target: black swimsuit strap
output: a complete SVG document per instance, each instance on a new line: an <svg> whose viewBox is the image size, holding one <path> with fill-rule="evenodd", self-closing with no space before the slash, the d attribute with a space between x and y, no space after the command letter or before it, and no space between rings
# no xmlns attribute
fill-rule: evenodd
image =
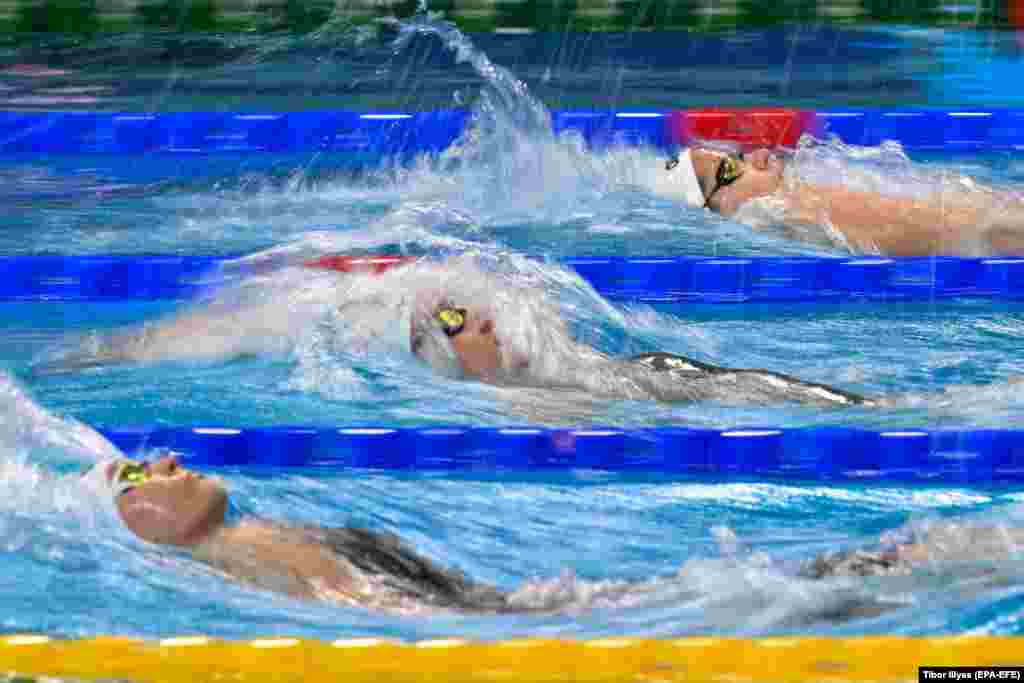
<svg viewBox="0 0 1024 683"><path fill-rule="evenodd" d="M412 597L440 606L475 611L506 611L508 607L505 596L494 587L474 582L456 570L442 567L407 547L397 536L358 528L312 528L306 529L315 539L368 574L392 580L392 585L405 591Z"/></svg>

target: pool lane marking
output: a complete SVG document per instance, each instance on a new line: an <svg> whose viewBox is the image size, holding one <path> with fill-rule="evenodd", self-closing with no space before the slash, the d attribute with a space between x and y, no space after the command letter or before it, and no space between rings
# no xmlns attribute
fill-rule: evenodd
<svg viewBox="0 0 1024 683"><path fill-rule="evenodd" d="M293 647L301 645L301 642L295 638L266 638L262 639L256 639L249 642L251 647L265 649Z"/></svg>
<svg viewBox="0 0 1024 683"><path fill-rule="evenodd" d="M45 644L52 641L50 637L42 635L16 635L5 638L3 642L7 645L12 646L21 646Z"/></svg>
<svg viewBox="0 0 1024 683"><path fill-rule="evenodd" d="M166 638L159 641L159 645L165 647L190 647L211 645L215 642L211 638L203 636L183 636L179 637Z"/></svg>
<svg viewBox="0 0 1024 683"><path fill-rule="evenodd" d="M382 428L343 428L338 430L338 433L346 435L366 435L371 436L392 434L397 432L397 429Z"/></svg>
<svg viewBox="0 0 1024 683"><path fill-rule="evenodd" d="M390 645L403 645L402 641L396 640L377 638L348 638L346 639L337 639L331 643L331 647L342 648L365 648Z"/></svg>
<svg viewBox="0 0 1024 683"><path fill-rule="evenodd" d="M438 639L421 641L414 644L415 647L424 649L457 647L470 644L470 641L458 638L449 638L445 639Z"/></svg>
<svg viewBox="0 0 1024 683"><path fill-rule="evenodd" d="M781 434L781 430L737 430L735 431L726 431L721 433L721 437L732 438L746 438L772 436Z"/></svg>

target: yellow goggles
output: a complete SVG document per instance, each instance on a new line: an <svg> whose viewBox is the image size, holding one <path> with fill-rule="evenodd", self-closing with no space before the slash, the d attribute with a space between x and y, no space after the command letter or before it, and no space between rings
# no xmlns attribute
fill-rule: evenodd
<svg viewBox="0 0 1024 683"><path fill-rule="evenodd" d="M446 336L450 338L459 334L464 328L467 316L467 311L465 308L443 307L438 309L434 316Z"/></svg>
<svg viewBox="0 0 1024 683"><path fill-rule="evenodd" d="M151 477L146 464L137 461L129 460L123 460L118 462L111 478L111 485L113 488L115 497L119 496L131 489L147 482Z"/></svg>
<svg viewBox="0 0 1024 683"><path fill-rule="evenodd" d="M730 185L740 178L743 174L743 170L741 165L742 155L738 158L731 156L724 156L717 167L715 179L716 183L706 198L704 208L708 207L713 196L721 189Z"/></svg>

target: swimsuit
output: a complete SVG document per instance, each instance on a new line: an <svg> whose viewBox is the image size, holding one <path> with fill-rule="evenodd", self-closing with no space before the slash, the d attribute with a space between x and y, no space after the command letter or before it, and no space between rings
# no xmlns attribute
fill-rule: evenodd
<svg viewBox="0 0 1024 683"><path fill-rule="evenodd" d="M458 571L441 567L405 546L396 535L347 527L327 529L312 528L306 530L316 540L375 580L381 581L390 589L405 597L437 607L478 612L499 612L510 611L505 594L492 586L475 583Z"/></svg>
<svg viewBox="0 0 1024 683"><path fill-rule="evenodd" d="M735 369L716 366L677 355L660 352L653 352L632 357L629 362L678 381L678 391L674 392L672 388L659 381L656 392L662 400L673 400L673 393L679 393L677 400L689 400L730 397L738 394L747 398L768 402L781 400L822 405L873 405L874 401L860 395L826 385L809 382L784 374L762 369Z"/></svg>

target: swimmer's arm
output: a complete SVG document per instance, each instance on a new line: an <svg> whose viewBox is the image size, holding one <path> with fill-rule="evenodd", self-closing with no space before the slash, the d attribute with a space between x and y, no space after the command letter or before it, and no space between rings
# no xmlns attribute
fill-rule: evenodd
<svg viewBox="0 0 1024 683"><path fill-rule="evenodd" d="M93 335L79 343L78 348L55 359L45 361L32 368L36 374L58 374L129 363L153 362L174 358L196 358L231 355L232 342L226 344L223 336L219 343L210 337L209 330L214 329L216 321L207 315L190 313L175 318L148 323L137 328ZM210 353L216 349L220 354Z"/></svg>
<svg viewBox="0 0 1024 683"><path fill-rule="evenodd" d="M1021 210L989 206L945 205L912 198L888 197L872 193L817 185L803 184L796 190L786 193L786 223L816 225L829 224L841 232L850 245L862 252L876 252L896 256L917 256L960 253L974 244L985 250L1003 254L1024 253L1024 217Z"/></svg>
<svg viewBox="0 0 1024 683"><path fill-rule="evenodd" d="M259 306L233 310L217 308L190 310L172 317L147 323L136 328L114 332L84 342L79 349L57 359L41 364L34 369L37 374L72 372L93 368L130 363L144 363L171 360L215 360L275 349L287 336L295 322L272 303Z"/></svg>
<svg viewBox="0 0 1024 683"><path fill-rule="evenodd" d="M909 561L917 563L932 561L992 561L1006 559L1017 553L1024 551L1024 529L1000 525L956 524L951 523L937 525L916 542L898 546L898 551Z"/></svg>
<svg viewBox="0 0 1024 683"><path fill-rule="evenodd" d="M936 562L993 562L1008 559L1024 551L1024 529L1001 526L945 523L936 526L916 541L884 546L880 548L820 555L802 569L801 574L807 578L819 579L835 576L877 576L907 574L915 569Z"/></svg>

